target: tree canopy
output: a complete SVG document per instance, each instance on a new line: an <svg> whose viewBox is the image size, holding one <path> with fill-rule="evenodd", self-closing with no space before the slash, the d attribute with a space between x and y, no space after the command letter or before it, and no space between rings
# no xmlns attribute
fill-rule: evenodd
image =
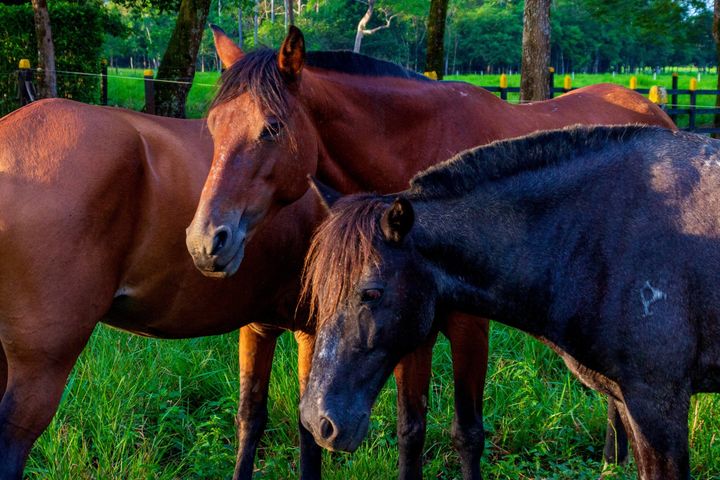
<svg viewBox="0 0 720 480"><path fill-rule="evenodd" d="M551 11L551 62L558 72L604 71L675 65L709 66L715 64L713 39L711 33L712 9L706 0L553 0ZM516 71L520 68L521 54L523 0L449 0L445 38L445 64L449 72ZM118 64L140 66L154 67L161 57L174 25L179 0L115 0L104 3L105 8L120 16L125 27L126 36L107 38L104 52ZM362 52L394 61L417 70L423 71L427 44L427 20L431 0L376 0L374 8L384 14L373 16L366 28L370 29L385 23L387 15L394 15L391 26L363 39ZM308 49L353 49L358 22L368 8L364 0L296 0L288 3L293 4L295 22L305 33ZM255 48L255 17L257 21L257 44L278 47L284 36L284 2L280 0L213 0L208 21L219 25L237 39L240 10L244 48ZM211 36L208 30L204 36L199 63L216 65Z"/></svg>

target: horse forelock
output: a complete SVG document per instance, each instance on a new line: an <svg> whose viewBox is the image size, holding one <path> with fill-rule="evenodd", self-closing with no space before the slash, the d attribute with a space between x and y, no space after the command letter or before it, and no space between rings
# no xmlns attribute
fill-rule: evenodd
<svg viewBox="0 0 720 480"><path fill-rule="evenodd" d="M375 244L381 237L379 219L388 204L382 198L371 194L362 194L341 199L333 208L328 218L319 226L314 235L305 262L301 298L308 302L311 316L319 325L329 318L342 302L346 300L360 280L368 265L377 265L379 259Z"/></svg>
<svg viewBox="0 0 720 480"><path fill-rule="evenodd" d="M277 63L277 55L275 51L267 48L262 48L246 54L225 71L220 78L219 89L210 107L212 109L219 105L226 103L246 93L250 95L268 114L275 117L279 122L284 123L287 117L288 109L288 91Z"/></svg>

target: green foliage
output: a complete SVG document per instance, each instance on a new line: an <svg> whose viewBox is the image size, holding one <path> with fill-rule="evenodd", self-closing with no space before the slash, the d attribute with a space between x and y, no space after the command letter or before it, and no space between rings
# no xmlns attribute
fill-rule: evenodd
<svg viewBox="0 0 720 480"><path fill-rule="evenodd" d="M99 73L104 32L117 32L119 24L117 18L108 14L100 2L92 1L74 3L58 1L49 3L49 12L55 48L58 92L59 96L87 102L97 103L99 99L100 85L98 77L90 76L79 76L70 72ZM17 106L16 101L17 77L15 72L20 59L25 58L29 59L32 65L37 65L37 52L32 7L28 3L19 5L0 5L0 112L6 113Z"/></svg>

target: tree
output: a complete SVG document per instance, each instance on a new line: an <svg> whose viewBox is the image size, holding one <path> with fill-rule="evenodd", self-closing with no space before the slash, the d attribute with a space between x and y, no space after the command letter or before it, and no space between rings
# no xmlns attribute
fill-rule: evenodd
<svg viewBox="0 0 720 480"><path fill-rule="evenodd" d="M385 17L386 23L377 27L370 29L366 28L374 12L376 0L367 0L367 10L358 23L356 33L353 51L359 53L361 48L361 44L364 36L373 34L379 31L390 27L392 19L397 15L390 15L388 9L383 9L381 10Z"/></svg>
<svg viewBox="0 0 720 480"><path fill-rule="evenodd" d="M444 58L444 45L445 29L448 5L449 0L431 0L430 5L430 9L428 18L427 37L426 71L431 72L435 72L438 80L442 79L445 70L443 66Z"/></svg>
<svg viewBox="0 0 720 480"><path fill-rule="evenodd" d="M49 15L46 0L32 0L38 53L38 64L43 72L42 80L39 84L40 95L44 97L57 97L57 88L55 58L55 54Z"/></svg>
<svg viewBox="0 0 720 480"><path fill-rule="evenodd" d="M712 32L715 42L717 61L718 68L720 68L720 0L714 0L713 23L712 28ZM716 114L714 118L714 128L720 128L720 114ZM716 96L716 108L720 108L720 96ZM717 88L720 89L720 75L719 73L717 83Z"/></svg>
<svg viewBox="0 0 720 480"><path fill-rule="evenodd" d="M195 73L197 55L205 27L211 4L211 0L182 0L178 13L176 24L158 70L157 79L169 81L167 82L156 82L155 87L156 112L158 115L185 118L185 104Z"/></svg>
<svg viewBox="0 0 720 480"><path fill-rule="evenodd" d="M521 101L537 101L549 98L549 75L548 68L550 64L550 12L551 0L525 0L523 23L521 76Z"/></svg>

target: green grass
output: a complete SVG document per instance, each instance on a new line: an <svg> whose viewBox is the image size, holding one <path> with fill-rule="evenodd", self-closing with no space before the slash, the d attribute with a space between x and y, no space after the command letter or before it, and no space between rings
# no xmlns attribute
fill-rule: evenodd
<svg viewBox="0 0 720 480"><path fill-rule="evenodd" d="M237 403L237 334L181 341L166 341L141 338L99 326L72 374L59 413L33 449L26 473L32 479L189 479L230 478L233 469L235 444L233 417ZM582 386L571 376L557 356L539 342L509 328L494 323L491 336L491 360L485 399L487 440L482 466L486 479L596 479L601 469L601 453L606 415L604 398ZM258 478L282 479L295 477L298 458L296 352L293 337L286 334L279 341L270 391L268 427L256 461ZM393 478L396 474L395 391L392 379L382 393L374 410L369 437L355 454L324 454L325 479ZM459 461L451 445L449 432L452 416L452 376L448 343L443 339L436 345L425 454L425 478L460 479ZM720 438L720 397L696 396L689 419L694 478L720 478ZM612 478L635 479L633 466L615 469Z"/></svg>
<svg viewBox="0 0 720 480"><path fill-rule="evenodd" d="M144 108L145 100L143 70L119 68L121 69L110 68L108 72L108 105L122 107L140 111ZM206 115L207 109L215 94L217 81L219 77L219 72L197 72L187 100L187 117L192 118L200 118Z"/></svg>

